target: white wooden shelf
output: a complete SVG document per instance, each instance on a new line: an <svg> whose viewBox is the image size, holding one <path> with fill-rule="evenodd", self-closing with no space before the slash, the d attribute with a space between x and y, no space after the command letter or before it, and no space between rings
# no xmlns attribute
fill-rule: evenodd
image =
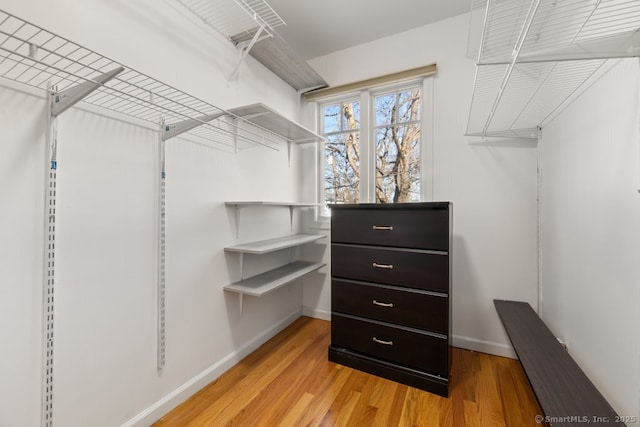
<svg viewBox="0 0 640 427"><path fill-rule="evenodd" d="M300 278L325 266L327 264L314 262L300 261L294 262L228 285L223 288L225 291L239 293L239 303L240 313L243 309L243 295L249 295L259 297L286 285Z"/></svg>
<svg viewBox="0 0 640 427"><path fill-rule="evenodd" d="M261 296L293 281L326 265L323 263L300 261L294 262L283 266L231 284L224 287L223 290L254 296Z"/></svg>
<svg viewBox="0 0 640 427"><path fill-rule="evenodd" d="M591 82L608 69L607 59L640 56L640 0L605 0L597 1L567 0L559 2L555 0L472 0L471 29L481 28L481 35L470 34L470 41L479 40L476 75L466 135L526 138L537 138L538 129L550 121Z"/></svg>
<svg viewBox="0 0 640 427"><path fill-rule="evenodd" d="M236 207L251 206L281 206L294 208L299 207L312 207L321 206L317 203L302 203L284 202L262 201L229 201L224 203L226 204L224 205Z"/></svg>
<svg viewBox="0 0 640 427"><path fill-rule="evenodd" d="M320 135L286 118L280 114L261 103L257 103L228 110L232 114L273 133L284 137L287 141L295 143L304 143L317 142L323 139Z"/></svg>
<svg viewBox="0 0 640 427"><path fill-rule="evenodd" d="M266 201L227 201L224 205L235 208L235 215L236 237L237 238L239 234L240 209L244 207L258 207L262 206L271 207L288 207L290 212L290 218L291 230L293 230L293 212L295 208L304 208L321 206L317 203L304 203L288 202Z"/></svg>
<svg viewBox="0 0 640 427"><path fill-rule="evenodd" d="M284 249L295 247L316 241L325 237L324 235L308 235L298 234L300 235L295 235L246 243L223 248L226 251L253 254L264 254Z"/></svg>

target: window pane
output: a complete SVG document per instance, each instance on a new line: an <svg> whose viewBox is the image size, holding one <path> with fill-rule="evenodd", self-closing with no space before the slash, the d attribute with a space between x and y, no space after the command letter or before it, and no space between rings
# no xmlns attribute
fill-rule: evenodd
<svg viewBox="0 0 640 427"><path fill-rule="evenodd" d="M395 105L396 101L396 93L388 94L380 95L375 97L375 120L376 126L390 124L392 123L392 117L393 109Z"/></svg>
<svg viewBox="0 0 640 427"><path fill-rule="evenodd" d="M359 160L359 131L353 131L326 136L324 152L324 195L325 203L359 203L359 198L360 169Z"/></svg>
<svg viewBox="0 0 640 427"><path fill-rule="evenodd" d="M377 203L415 202L420 201L420 124L408 124L410 125L391 126L378 128L376 132L376 169L375 190Z"/></svg>
<svg viewBox="0 0 640 427"><path fill-rule="evenodd" d="M323 107L323 134L325 134L339 131L341 129L340 122L340 112L341 110L340 105L331 105Z"/></svg>
<svg viewBox="0 0 640 427"><path fill-rule="evenodd" d="M403 122L419 120L420 118L420 91L417 89L400 92L398 98L398 122Z"/></svg>
<svg viewBox="0 0 640 427"><path fill-rule="evenodd" d="M359 101L351 100L335 105L323 107L323 116L326 142L324 146L323 189L325 203L359 203L360 165L359 129L360 119ZM326 209L324 214L329 214Z"/></svg>
<svg viewBox="0 0 640 427"><path fill-rule="evenodd" d="M347 131L361 128L360 127L360 113L359 102L355 101L347 102L342 104L342 130Z"/></svg>
<svg viewBox="0 0 640 427"><path fill-rule="evenodd" d="M375 184L376 202L381 203L412 202L420 201L420 103L420 92L419 87L375 96L376 126L376 171Z"/></svg>

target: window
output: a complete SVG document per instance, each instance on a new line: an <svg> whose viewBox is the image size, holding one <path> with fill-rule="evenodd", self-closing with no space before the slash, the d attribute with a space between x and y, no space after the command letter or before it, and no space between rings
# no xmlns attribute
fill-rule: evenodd
<svg viewBox="0 0 640 427"><path fill-rule="evenodd" d="M413 84L373 91L366 90L360 93L320 104L320 117L321 133L326 138L321 156L321 201L325 206L320 215L328 217L329 211L325 204L338 203L362 203L371 202L380 203L417 202L424 199L422 178L424 174L422 154L423 137L422 132L424 83Z"/></svg>
<svg viewBox="0 0 640 427"><path fill-rule="evenodd" d="M323 134L325 138L324 149L324 166L323 170L324 188L324 199L326 203L357 203L361 200L359 196L360 174L360 115L359 100L347 100L323 106Z"/></svg>

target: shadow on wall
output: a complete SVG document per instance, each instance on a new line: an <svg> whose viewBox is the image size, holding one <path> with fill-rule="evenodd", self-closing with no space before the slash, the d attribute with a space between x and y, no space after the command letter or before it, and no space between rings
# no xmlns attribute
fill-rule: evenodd
<svg viewBox="0 0 640 427"><path fill-rule="evenodd" d="M494 295L489 295L481 289L477 279L478 273L473 264L467 244L462 236L453 234L451 254L452 258L451 286L452 306L452 335L462 336L467 338L490 335L491 326L487 316L483 315L488 306L492 311Z"/></svg>

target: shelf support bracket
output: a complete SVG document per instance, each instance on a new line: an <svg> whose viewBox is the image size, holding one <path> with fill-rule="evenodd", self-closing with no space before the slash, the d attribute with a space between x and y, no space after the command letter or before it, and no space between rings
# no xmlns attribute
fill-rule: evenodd
<svg viewBox="0 0 640 427"><path fill-rule="evenodd" d="M293 231L293 224L294 206L292 205L289 206L290 216L290 230Z"/></svg>
<svg viewBox="0 0 640 427"><path fill-rule="evenodd" d="M173 124L167 125L162 125L161 130L161 140L166 141L172 138L189 131L197 127L207 123L211 121L224 115L224 112L214 114L201 116L196 118L186 120Z"/></svg>
<svg viewBox="0 0 640 427"><path fill-rule="evenodd" d="M111 71L102 74L93 80L89 80L60 92L54 93L51 105L51 113L52 117L57 117L65 111L83 99L104 84L115 77L125 69L123 67L119 67Z"/></svg>
<svg viewBox="0 0 640 427"><path fill-rule="evenodd" d="M239 301L239 313L242 314L243 310L243 293L239 293L238 295Z"/></svg>
<svg viewBox="0 0 640 427"><path fill-rule="evenodd" d="M263 24L257 29L256 33L248 44L249 45L241 47L241 54L238 62L228 79L228 81L234 80L238 75L240 67L248 55L250 51L257 41L261 40L260 36L265 29L266 25L267 24Z"/></svg>
<svg viewBox="0 0 640 427"><path fill-rule="evenodd" d="M237 240L239 237L239 231L240 211L241 207L237 205L234 205L235 224L236 238Z"/></svg>

